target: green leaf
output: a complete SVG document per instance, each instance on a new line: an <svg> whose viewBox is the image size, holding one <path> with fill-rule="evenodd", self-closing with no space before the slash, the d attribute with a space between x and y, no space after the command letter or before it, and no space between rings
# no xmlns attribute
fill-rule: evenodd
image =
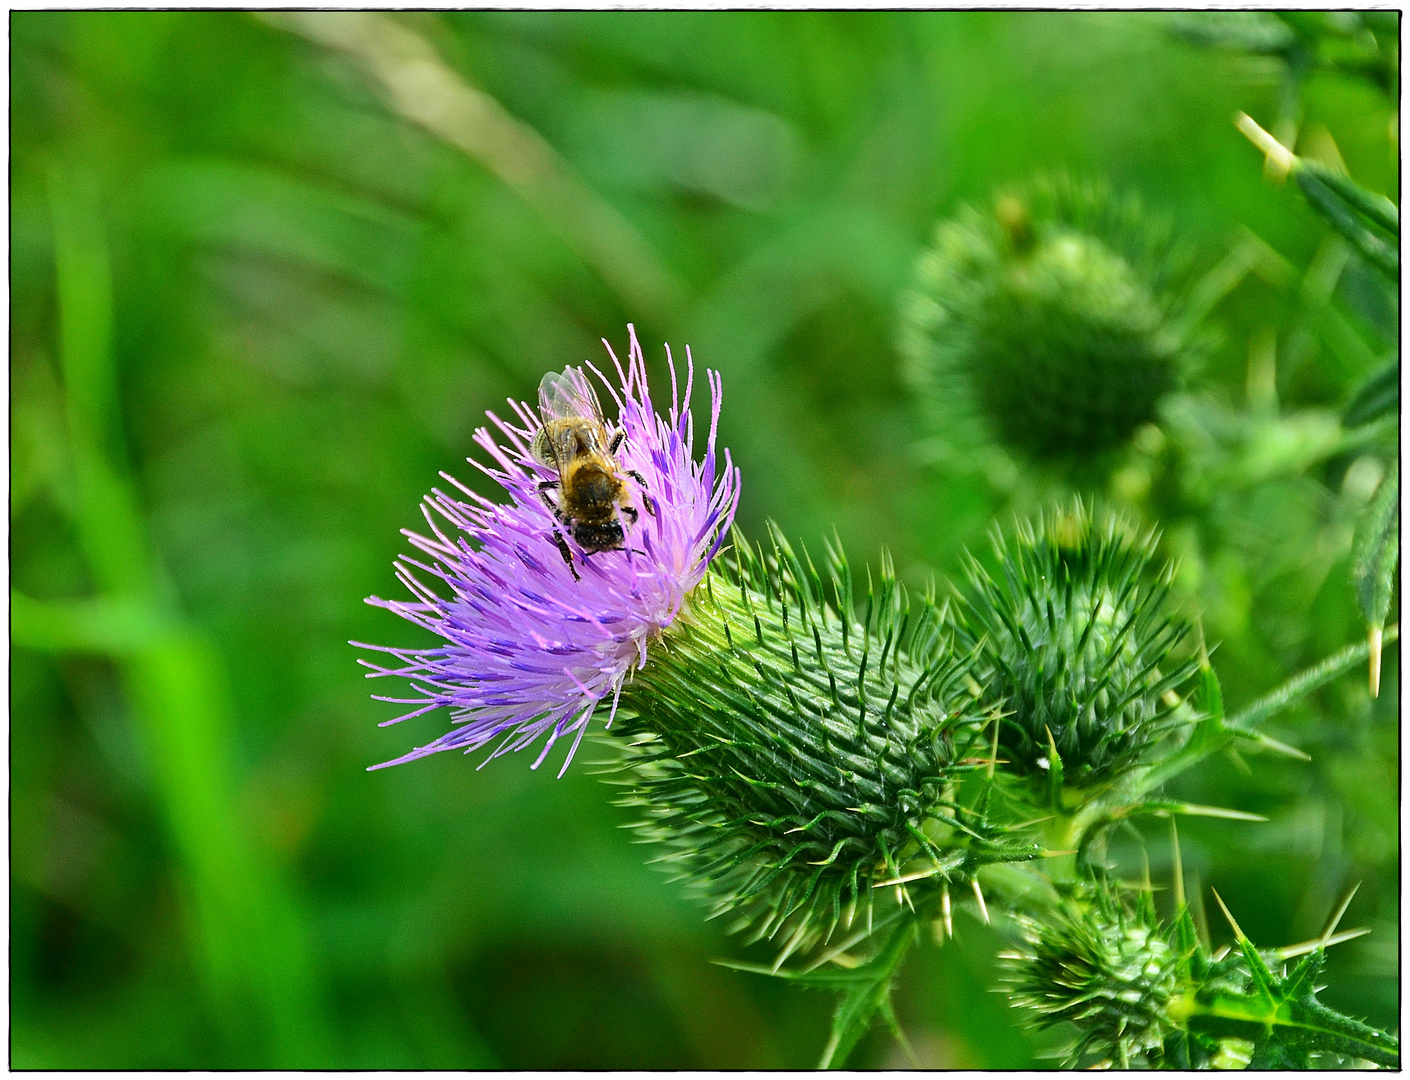
<svg viewBox="0 0 1410 1080"><path fill-rule="evenodd" d="M1394 464L1382 482L1359 523L1353 548L1352 576L1366 621L1374 627L1383 627L1388 612L1399 553L1399 512L1398 473Z"/></svg>
<svg viewBox="0 0 1410 1080"><path fill-rule="evenodd" d="M1367 641L1346 647L1320 663L1294 676L1274 690L1242 709L1228 720L1227 728L1248 728L1331 681L1366 659L1370 651ZM1385 628L1384 643L1388 644L1398 638L1398 625Z"/></svg>
<svg viewBox="0 0 1410 1080"><path fill-rule="evenodd" d="M1238 127L1266 156L1270 168L1281 176L1292 174L1308 202L1346 239L1359 251L1365 260L1394 282L1398 282L1399 268L1398 244L1388 244L1384 234L1398 242L1398 209L1387 199L1366 190L1352 181L1313 161L1296 156L1248 116L1241 113L1236 122Z"/></svg>
<svg viewBox="0 0 1410 1080"><path fill-rule="evenodd" d="M1303 751L1274 739L1262 732L1238 730L1234 732L1235 736L1255 743L1262 747L1295 759L1305 761L1310 761L1312 757Z"/></svg>
<svg viewBox="0 0 1410 1080"><path fill-rule="evenodd" d="M129 703L153 766L153 799L163 810L179 887L186 895L190 959L199 972L212 1016L228 1045L253 1060L286 1066L327 1060L327 1023L310 937L292 884L252 833L239 796L234 708L225 661L209 638L186 626L180 612L162 596L136 485L128 470L113 346L112 281L103 213L96 182L54 171L49 190L70 450L78 480L77 530L92 579L103 595L90 600L36 601L12 592L15 640L35 649L105 653L119 662Z"/></svg>
<svg viewBox="0 0 1410 1080"><path fill-rule="evenodd" d="M1062 809L1062 798L1064 771L1062 759L1055 745L1051 731L1049 728L1046 732L1048 742L1050 799L1053 809L1060 813Z"/></svg>
<svg viewBox="0 0 1410 1080"><path fill-rule="evenodd" d="M1367 424L1383 416L1399 412L1400 364L1397 356L1370 376L1362 386L1344 413L1342 423L1345 428L1354 428Z"/></svg>
<svg viewBox="0 0 1410 1080"><path fill-rule="evenodd" d="M182 629L180 621L151 603L122 598L83 600L39 601L11 590L11 631L13 644L43 652L78 652L114 657L126 657L176 637Z"/></svg>
<svg viewBox="0 0 1410 1080"><path fill-rule="evenodd" d="M1215 672L1202 653L1198 702L1199 710L1209 720L1221 726L1224 719L1224 709L1220 684Z"/></svg>
<svg viewBox="0 0 1410 1080"><path fill-rule="evenodd" d="M1316 169L1304 162L1294 172L1297 183L1310 204L1346 239L1350 242L1367 261L1393 281L1399 278L1399 252L1368 227L1356 204L1344 197L1341 186L1334 187L1328 182L1326 170ZM1394 234L1398 237L1398 224ZM1368 199L1371 193L1364 193Z"/></svg>
<svg viewBox="0 0 1410 1080"><path fill-rule="evenodd" d="M1399 1047L1397 1038L1320 1004L1299 969L1296 987L1289 985L1293 979L1260 981L1257 989L1244 995L1220 991L1199 995L1195 1013L1186 1021L1190 1031L1217 1039L1241 1038L1251 1042L1256 1049L1255 1059L1265 1063L1303 1059L1308 1053L1331 1054L1360 1058L1385 1067L1398 1067ZM1243 948L1239 954L1243 960L1257 951Z"/></svg>
<svg viewBox="0 0 1410 1080"><path fill-rule="evenodd" d="M852 972L859 977L843 994L834 1013L829 1040L819 1062L819 1068L841 1069L858 1042L868 1031L875 1016L889 1004L889 995L894 978L914 937L915 922L904 919L895 929L876 957L863 967Z"/></svg>
<svg viewBox="0 0 1410 1080"><path fill-rule="evenodd" d="M1389 609L1399 557L1399 517L1398 472L1393 469L1382 482L1360 522L1353 548L1352 578L1364 613L1368 622L1369 686L1372 697L1379 694L1381 652L1384 622Z"/></svg>
<svg viewBox="0 0 1410 1080"><path fill-rule="evenodd" d="M1398 208L1390 199L1367 190L1345 176L1307 159L1303 159L1301 169L1316 178L1335 193L1345 204L1398 239L1399 221Z"/></svg>

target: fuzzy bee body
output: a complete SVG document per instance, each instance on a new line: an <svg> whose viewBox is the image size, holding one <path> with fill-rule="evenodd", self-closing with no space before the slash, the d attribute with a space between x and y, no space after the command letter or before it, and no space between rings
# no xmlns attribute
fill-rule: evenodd
<svg viewBox="0 0 1410 1080"><path fill-rule="evenodd" d="M625 549L624 515L632 524L639 518L622 477L630 476L644 487L644 479L632 470L621 470L614 456L624 439L623 431L610 436L597 397L585 380L572 378L569 368L563 373L547 373L540 384L539 395L544 424L535 434L530 449L533 459L558 473L557 478L539 484L545 503L585 553ZM556 529L552 535L575 578L579 576L563 534ZM644 491L641 498L649 514L655 511ZM559 494L556 503L546 494L553 489Z"/></svg>

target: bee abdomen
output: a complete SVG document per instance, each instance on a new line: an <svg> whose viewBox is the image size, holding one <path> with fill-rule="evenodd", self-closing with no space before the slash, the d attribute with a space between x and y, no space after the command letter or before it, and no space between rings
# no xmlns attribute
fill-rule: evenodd
<svg viewBox="0 0 1410 1080"><path fill-rule="evenodd" d="M573 537L586 551L616 550L621 548L625 539L623 527L615 518L602 523L588 522L577 522L573 528Z"/></svg>
<svg viewBox="0 0 1410 1080"><path fill-rule="evenodd" d="M616 516L615 504L622 494L622 482L606 470L595 464L584 464L575 469L566 486L571 493L575 517L591 521L608 521Z"/></svg>

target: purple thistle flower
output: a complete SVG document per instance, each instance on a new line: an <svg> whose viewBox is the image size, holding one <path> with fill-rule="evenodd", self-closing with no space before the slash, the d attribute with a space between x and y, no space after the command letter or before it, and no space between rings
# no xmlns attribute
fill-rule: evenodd
<svg viewBox="0 0 1410 1080"><path fill-rule="evenodd" d="M434 489L422 505L431 536L403 532L432 562L403 557L395 567L416 601L368 600L438 634L447 644L419 650L352 643L395 656L400 666L384 667L362 660L374 676L410 677L421 697L376 699L418 706L381 727L449 705L454 730L376 769L455 748L467 753L503 736L485 762L549 736L533 767L537 769L560 736L575 735L560 776L570 763L597 706L611 694L610 728L624 681L647 660L648 644L674 621L687 595L699 583L733 519L739 496L739 474L725 449L723 473L716 478L715 438L721 398L720 376L707 370L712 413L703 462L695 462L690 404L694 368L688 347L685 398L680 399L668 345L673 397L667 420L653 412L642 350L629 323L630 349L626 372L604 338L622 388L621 393L592 365L617 407L622 442L614 455L634 506L648 508L634 523L624 516L625 550L584 551L546 503L539 484L559 478L529 451L542 421L538 409L510 400L517 424L488 413L503 441L481 427L474 437L495 464L469 461L508 491L510 502L494 503L441 473L460 493L456 497ZM564 375L578 400L593 401L591 385L581 368L567 368ZM445 583L446 598L418 577L416 571ZM557 537L569 544L574 566L565 562Z"/></svg>

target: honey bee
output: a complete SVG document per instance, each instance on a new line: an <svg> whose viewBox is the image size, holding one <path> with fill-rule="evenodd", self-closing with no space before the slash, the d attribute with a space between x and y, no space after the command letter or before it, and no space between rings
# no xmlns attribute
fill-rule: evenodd
<svg viewBox="0 0 1410 1080"><path fill-rule="evenodd" d="M543 425L536 433L529 450L535 461L558 472L555 479L542 481L537 487L546 505L586 553L625 550L624 516L634 525L640 515L630 503L623 476L630 476L642 489L642 500L646 511L654 516L655 506L645 492L645 480L636 470L621 470L614 456L624 442L625 432L620 430L610 435L594 390L584 380L572 378L570 368L561 373L546 373L538 389ZM556 528L551 534L575 579L581 581L564 534ZM557 490L556 504L547 492Z"/></svg>

